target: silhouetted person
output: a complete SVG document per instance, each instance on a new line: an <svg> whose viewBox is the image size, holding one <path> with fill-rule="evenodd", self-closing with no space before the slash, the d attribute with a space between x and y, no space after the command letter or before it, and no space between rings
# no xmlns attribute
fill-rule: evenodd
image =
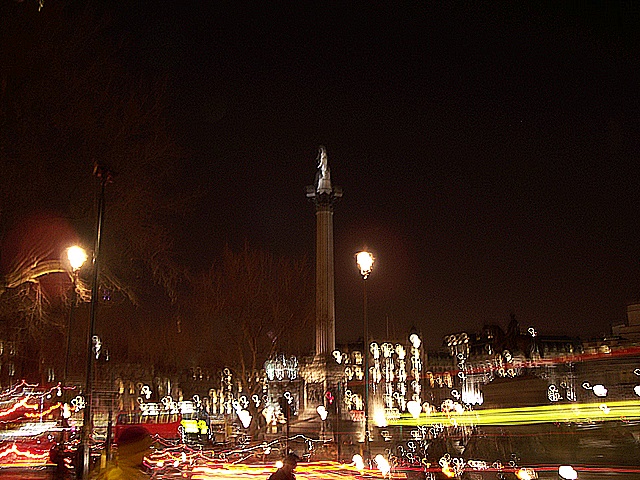
<svg viewBox="0 0 640 480"><path fill-rule="evenodd" d="M298 456L292 453L288 453L283 460L283 466L275 472L271 474L268 480L294 480L295 476L293 472L297 465L300 460Z"/></svg>
<svg viewBox="0 0 640 480"><path fill-rule="evenodd" d="M65 461L65 447L63 443L59 442L51 449L50 454L50 459L51 463L55 464L54 479L62 479L66 478L68 471Z"/></svg>
<svg viewBox="0 0 640 480"><path fill-rule="evenodd" d="M106 470L100 473L97 478L100 480L129 480L146 479L150 477L144 473L143 458L150 453L153 440L150 434L144 427L138 426L130 426L123 431L116 440L117 450L116 460L109 465Z"/></svg>
<svg viewBox="0 0 640 480"><path fill-rule="evenodd" d="M77 446L75 453L73 462L74 468L76 475L76 479L81 480L83 477L83 467L84 445L82 441Z"/></svg>

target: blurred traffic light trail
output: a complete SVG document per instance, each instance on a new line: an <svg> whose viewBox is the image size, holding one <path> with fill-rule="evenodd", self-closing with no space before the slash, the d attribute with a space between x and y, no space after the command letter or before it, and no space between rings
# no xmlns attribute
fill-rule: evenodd
<svg viewBox="0 0 640 480"><path fill-rule="evenodd" d="M405 413L400 419L390 421L390 425L416 426L423 425L464 426L513 425L521 425L563 422L581 422L586 423L612 421L627 421L640 419L640 400L574 404L558 404L530 407L508 408L465 411L459 412L421 414L417 419Z"/></svg>

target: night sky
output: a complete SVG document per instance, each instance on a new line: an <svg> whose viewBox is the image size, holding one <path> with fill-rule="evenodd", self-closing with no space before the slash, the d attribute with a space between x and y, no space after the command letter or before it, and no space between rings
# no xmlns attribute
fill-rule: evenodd
<svg viewBox="0 0 640 480"><path fill-rule="evenodd" d="M571 2L397 2L344 5L340 2L272 2L261 9L238 2L186 2L132 2L120 26L131 33L129 67L169 77L172 94L167 114L186 156L180 181L188 189L203 189L205 195L184 223L183 255L194 265L211 263L226 243L235 248L246 242L279 255L315 255L315 207L306 200L304 188L315 180L318 145L326 145L333 183L343 187L344 196L334 211L337 343L357 339L362 319L362 282L355 266L354 254L367 245L377 258L368 283L371 335L404 335L413 324L422 331L429 345L439 345L446 334L464 330L476 333L485 323L506 326L513 312L523 328L534 326L541 335L564 334L590 338L625 320L626 304L640 297L640 196L637 160L640 150L638 5L577 7Z"/></svg>

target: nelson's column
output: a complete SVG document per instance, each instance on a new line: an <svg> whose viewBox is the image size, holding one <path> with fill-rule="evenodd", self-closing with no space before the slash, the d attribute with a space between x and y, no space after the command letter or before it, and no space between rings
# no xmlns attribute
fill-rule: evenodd
<svg viewBox="0 0 640 480"><path fill-rule="evenodd" d="M325 392L336 384L335 371L336 364L330 359L335 347L335 305L334 272L333 211L334 204L342 195L342 188L332 185L325 146L320 146L319 153L318 170L316 174L315 184L306 187L306 197L314 203L316 211L316 313L315 336L315 355L313 365L309 365L303 375L306 381L305 404L311 406L324 402Z"/></svg>
<svg viewBox="0 0 640 480"><path fill-rule="evenodd" d="M316 210L316 323L315 354L318 359L326 360L335 349L335 306L334 273L333 215L333 207L336 200L342 196L342 191L340 187L332 186L326 151L325 147L321 146L315 184L307 187L307 197L315 204Z"/></svg>

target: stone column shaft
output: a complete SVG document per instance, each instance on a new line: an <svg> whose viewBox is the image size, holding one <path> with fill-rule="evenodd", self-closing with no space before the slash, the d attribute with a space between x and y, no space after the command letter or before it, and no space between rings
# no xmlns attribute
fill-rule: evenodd
<svg viewBox="0 0 640 480"><path fill-rule="evenodd" d="M333 224L333 210L331 205L318 204L316 210L316 221L317 225L316 240L316 354L324 356L329 355L335 350L335 304L334 271Z"/></svg>

